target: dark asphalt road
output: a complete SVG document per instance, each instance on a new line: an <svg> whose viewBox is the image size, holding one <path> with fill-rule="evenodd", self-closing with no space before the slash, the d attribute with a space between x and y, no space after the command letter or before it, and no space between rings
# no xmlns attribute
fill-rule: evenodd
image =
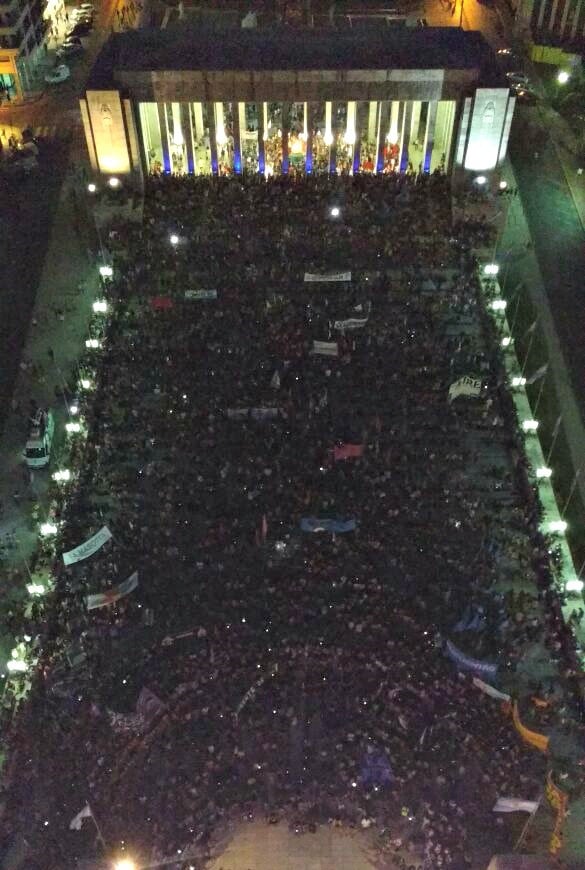
<svg viewBox="0 0 585 870"><path fill-rule="evenodd" d="M51 227L67 162L67 146L63 139L43 146L39 160L40 169L28 177L10 178L1 177L2 192L0 198L0 235L3 245L0 263L0 429L2 429L12 393L24 342L26 337L47 250Z"/></svg>
<svg viewBox="0 0 585 870"><path fill-rule="evenodd" d="M585 235L553 143L538 125L538 108L519 107L512 129L510 152L521 198L556 327L563 349L578 402L585 417L585 342L583 336L585 321Z"/></svg>

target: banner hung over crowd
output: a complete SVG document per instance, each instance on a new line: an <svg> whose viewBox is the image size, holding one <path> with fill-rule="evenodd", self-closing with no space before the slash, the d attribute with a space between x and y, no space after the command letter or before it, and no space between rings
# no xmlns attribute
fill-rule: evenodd
<svg viewBox="0 0 585 870"><path fill-rule="evenodd" d="M94 535L82 544L70 551L63 553L63 561L66 566L72 565L89 557L98 551L106 542L112 538L112 534L106 525Z"/></svg>
<svg viewBox="0 0 585 870"><path fill-rule="evenodd" d="M497 670L497 665L495 664L481 661L468 656L463 653L448 639L445 646L446 654L462 669L495 677Z"/></svg>
<svg viewBox="0 0 585 870"><path fill-rule="evenodd" d="M122 583L105 592L86 596L86 603L88 611L112 604L124 597L138 587L138 573L135 572Z"/></svg>
<svg viewBox="0 0 585 870"><path fill-rule="evenodd" d="M304 275L304 282L309 283L316 283L350 282L352 274L350 270L345 272L313 273L306 272Z"/></svg>

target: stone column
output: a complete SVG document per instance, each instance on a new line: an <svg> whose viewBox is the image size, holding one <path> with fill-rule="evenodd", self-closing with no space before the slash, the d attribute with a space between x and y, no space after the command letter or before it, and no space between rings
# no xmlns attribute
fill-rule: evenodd
<svg viewBox="0 0 585 870"><path fill-rule="evenodd" d="M370 101L368 104L368 141L371 142L376 139L377 132L378 110L378 105L376 101Z"/></svg>
<svg viewBox="0 0 585 870"><path fill-rule="evenodd" d="M363 133L367 128L369 132L368 115L368 104L364 102L360 102L356 104L356 118L355 122L356 138L354 146L353 161L353 174L360 171L361 147ZM367 123L368 127L366 128Z"/></svg>
<svg viewBox="0 0 585 870"><path fill-rule="evenodd" d="M390 126L392 110L394 103L387 101L382 101L379 108L380 116L377 141L377 151L375 171L380 174L384 168L384 149L386 145L386 137Z"/></svg>
<svg viewBox="0 0 585 870"><path fill-rule="evenodd" d="M305 105L305 126L307 138L306 141L306 149L305 172L308 174L312 174L313 168L313 144L314 108L312 102L307 102Z"/></svg>
<svg viewBox="0 0 585 870"><path fill-rule="evenodd" d="M166 104L163 102L158 102L157 105L161 138L161 143L163 158L163 164L165 171L170 172L171 170L171 164L168 139L168 133L166 115Z"/></svg>
<svg viewBox="0 0 585 870"><path fill-rule="evenodd" d="M582 0L577 0L577 2L574 14L571 30L571 39L574 40L576 36L580 14L581 10Z"/></svg>
<svg viewBox="0 0 585 870"><path fill-rule="evenodd" d="M242 174L241 138L241 117L240 108L245 104L233 102L232 105L233 129L234 151L234 173L239 175ZM244 120L245 118L245 109L244 111Z"/></svg>
<svg viewBox="0 0 585 870"><path fill-rule="evenodd" d="M265 173L265 143L264 139L265 133L265 112L266 104L261 102L257 103L258 133L258 168L259 174L264 175Z"/></svg>
<svg viewBox="0 0 585 870"><path fill-rule="evenodd" d="M334 113L334 108L336 107L336 103L328 102L326 105L326 131L328 131L331 138L330 152L329 169L329 174L335 174L336 172L337 130L332 128L332 117Z"/></svg>
<svg viewBox="0 0 585 870"><path fill-rule="evenodd" d="M187 158L187 170L189 174L194 174L195 170L195 165L193 145L193 140L189 107L189 103L180 102L181 124L185 142Z"/></svg>
<svg viewBox="0 0 585 870"><path fill-rule="evenodd" d="M290 119L290 102L282 102L282 174L287 175L289 170L289 141Z"/></svg>
<svg viewBox="0 0 585 870"><path fill-rule="evenodd" d="M194 130L194 135L196 140L203 140L205 133L203 118L202 105L200 101L192 103L193 108Z"/></svg>
<svg viewBox="0 0 585 870"><path fill-rule="evenodd" d="M409 155L410 133L411 129L413 102L408 100L404 104L404 111L402 129L400 163L399 168L401 173L407 170Z"/></svg>
<svg viewBox="0 0 585 870"><path fill-rule="evenodd" d="M429 102L428 107L427 120L423 153L423 171L429 173L431 170L432 153L435 139L435 130L438 102L434 100Z"/></svg>
<svg viewBox="0 0 585 870"><path fill-rule="evenodd" d="M572 1L573 0L565 0L565 2L562 16L561 21L559 34L562 39L564 36L568 15Z"/></svg>
<svg viewBox="0 0 585 870"><path fill-rule="evenodd" d="M551 13L548 26L548 30L551 31L553 30L557 12L559 0L554 0L552 7ZM565 1L568 2L568 0Z"/></svg>
<svg viewBox="0 0 585 870"><path fill-rule="evenodd" d="M216 133L216 126L215 103L208 103L207 105L209 122L209 133L211 158L212 174L218 176L218 153Z"/></svg>

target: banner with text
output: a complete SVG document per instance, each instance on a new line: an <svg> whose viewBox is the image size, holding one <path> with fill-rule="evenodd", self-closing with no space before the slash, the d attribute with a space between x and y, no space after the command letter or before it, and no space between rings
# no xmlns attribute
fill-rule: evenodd
<svg viewBox="0 0 585 870"><path fill-rule="evenodd" d="M108 591L103 593L95 594L86 596L86 601L87 609L91 610L112 604L124 597L138 587L138 573L134 572L129 578L122 583Z"/></svg>
<svg viewBox="0 0 585 870"><path fill-rule="evenodd" d="M510 695L501 692L495 688L476 677L475 676L472 680L473 685L480 689L480 690L494 699L503 701L509 703L511 699Z"/></svg>
<svg viewBox="0 0 585 870"><path fill-rule="evenodd" d="M469 376L465 376L454 382L449 388L448 399L449 403L459 396L465 396L476 397L480 395L482 383L481 380L473 378Z"/></svg>
<svg viewBox="0 0 585 870"><path fill-rule="evenodd" d="M70 551L63 553L63 561L66 566L74 564L87 558L99 550L106 542L112 538L112 534L106 525L94 535L82 544Z"/></svg>
<svg viewBox="0 0 585 870"><path fill-rule="evenodd" d="M185 300L192 300L196 301L201 300L217 299L218 294L216 289L207 290L201 289L199 290L186 290L184 296Z"/></svg>
<svg viewBox="0 0 585 870"><path fill-rule="evenodd" d="M339 352L337 342L318 341L314 340L313 343L312 354L333 357L337 357Z"/></svg>
<svg viewBox="0 0 585 870"><path fill-rule="evenodd" d="M342 331L359 329L365 327L369 318L365 317L366 318L351 318L344 320L337 320L333 322L333 328Z"/></svg>
<svg viewBox="0 0 585 870"><path fill-rule="evenodd" d="M304 282L308 283L323 282L350 282L352 274L350 270L345 272L314 273L304 273Z"/></svg>

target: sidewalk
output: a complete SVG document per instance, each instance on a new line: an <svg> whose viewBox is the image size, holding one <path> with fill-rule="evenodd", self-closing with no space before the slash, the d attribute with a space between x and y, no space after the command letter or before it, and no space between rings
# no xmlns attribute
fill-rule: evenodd
<svg viewBox="0 0 585 870"><path fill-rule="evenodd" d="M76 362L83 348L93 299L98 288L98 273L93 261L89 263L86 243L72 228L72 209L71 192L73 181L69 174L63 184L28 335L20 366L11 412L7 420L1 444L3 461L0 470L0 491L3 509L0 521L0 545L4 545L2 594L4 598L26 594L24 587L28 579L27 567L38 542L38 524L35 515L42 521L50 475L58 466L57 458L64 440L63 430L67 415L63 397L63 385L69 381L76 368ZM27 437L31 398L41 407L51 407L55 413L56 432L50 469L31 472L22 462L22 452ZM77 290L81 282L87 289L82 295Z"/></svg>

